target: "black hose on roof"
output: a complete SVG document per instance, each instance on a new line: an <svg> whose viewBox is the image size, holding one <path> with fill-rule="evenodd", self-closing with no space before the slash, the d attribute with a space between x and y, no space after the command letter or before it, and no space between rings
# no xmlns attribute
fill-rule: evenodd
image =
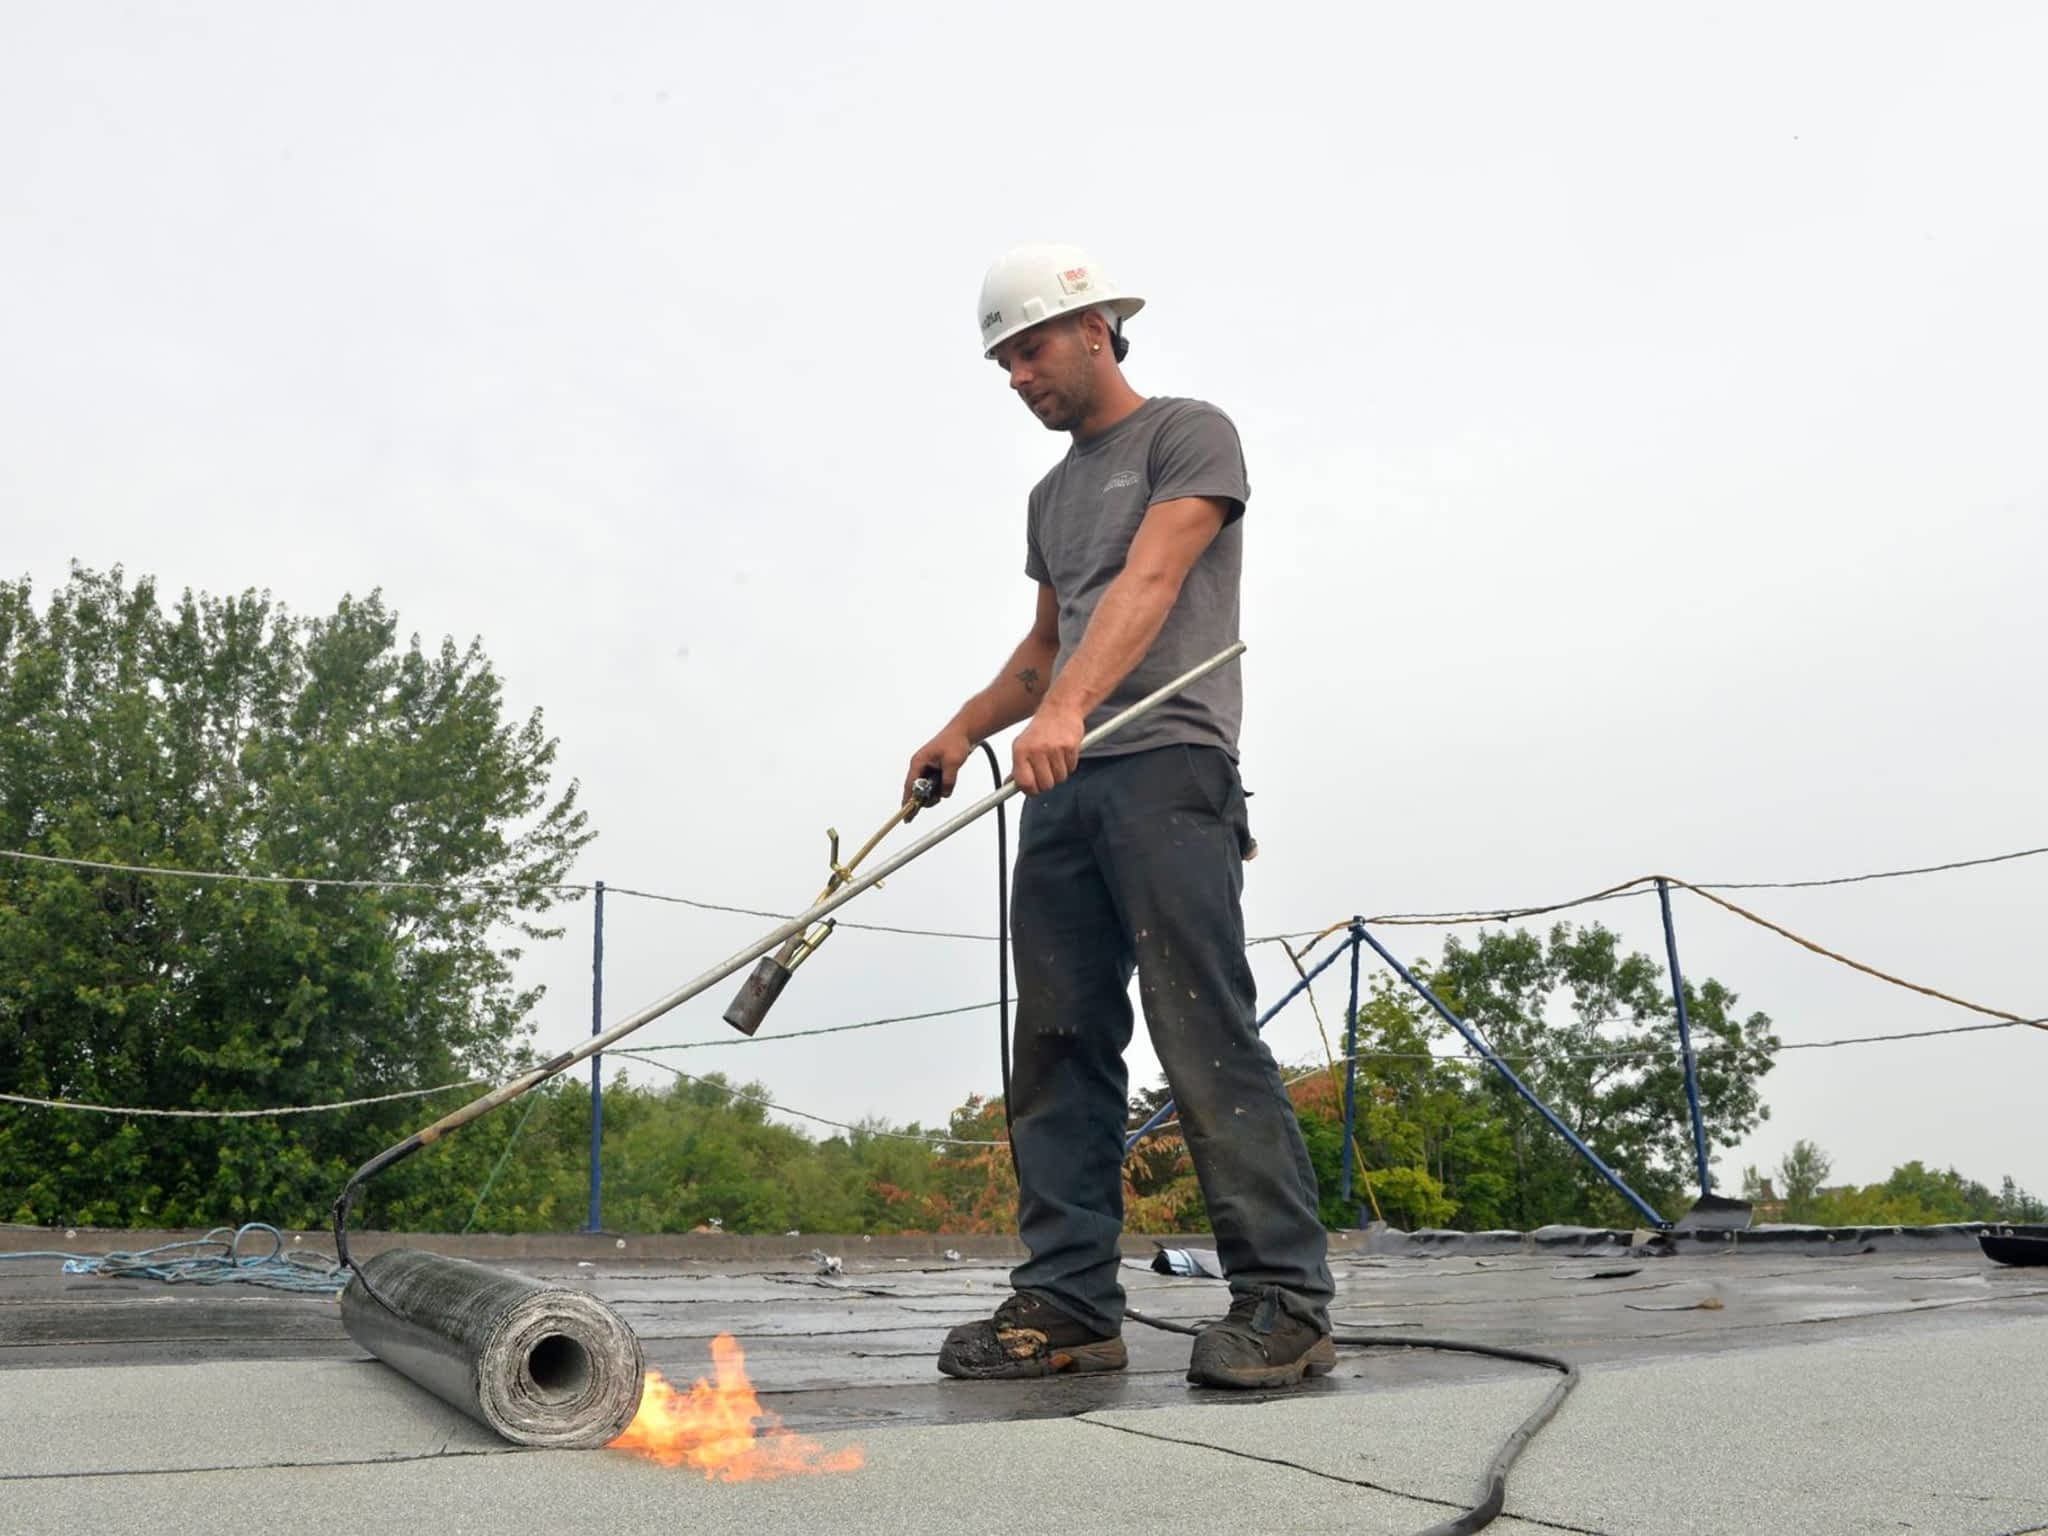
<svg viewBox="0 0 2048 1536"><path fill-rule="evenodd" d="M1576 1365L1557 1356L1457 1339L1363 1333L1334 1333L1335 1344L1358 1348L1394 1348L1458 1353L1534 1366L1558 1372L1560 1379L1545 1398L1502 1443L1483 1475L1481 1499L1455 1518L1426 1528L1416 1536L1471 1536L1488 1525L1503 1511L1508 1473L1535 1435L1549 1422L1581 1379ZM1006 807L997 807L997 906L999 990L999 1048L1004 1120L1014 1172L1018 1166L1009 1113L1011 1087L1008 862ZM1202 1327L1156 1318L1135 1309L1125 1309L1127 1318L1162 1331L1196 1337ZM1004 777L994 751L986 741L979 744L999 787Z"/></svg>

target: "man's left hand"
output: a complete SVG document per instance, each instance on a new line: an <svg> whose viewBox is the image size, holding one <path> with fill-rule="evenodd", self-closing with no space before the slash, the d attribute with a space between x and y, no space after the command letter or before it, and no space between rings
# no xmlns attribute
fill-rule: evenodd
<svg viewBox="0 0 2048 1536"><path fill-rule="evenodd" d="M1032 718L1013 744L1013 777L1026 796L1042 793L1069 778L1077 769L1085 725L1083 717L1060 709L1050 699Z"/></svg>

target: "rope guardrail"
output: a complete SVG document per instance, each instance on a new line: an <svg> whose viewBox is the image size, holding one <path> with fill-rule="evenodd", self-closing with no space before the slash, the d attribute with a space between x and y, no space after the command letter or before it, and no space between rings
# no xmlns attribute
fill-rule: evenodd
<svg viewBox="0 0 2048 1536"><path fill-rule="evenodd" d="M355 878L308 874L286 875L248 872L199 870L170 866L139 865L0 849L0 857L21 863L60 866L109 872L217 882L357 889L400 889L457 892L522 888L551 891L587 891L593 887L583 884L532 884L515 880L455 882L418 881L400 877Z"/></svg>
<svg viewBox="0 0 2048 1536"><path fill-rule="evenodd" d="M2005 1030L2032 1025L2048 1025L2048 1018L2014 1020L1800 1042L1780 1042L1773 1051L1818 1050ZM1623 1047L1612 1050L1556 1054L1496 1052L1497 1058L1512 1065L1641 1059L1672 1053L1669 1047ZM1401 1052L1363 1049L1352 1056L1337 1056L1336 1065L1374 1060L1427 1061L1460 1066L1481 1066L1485 1063L1466 1052ZM1695 1055L1702 1057L1738 1048L1725 1042L1708 1042L1695 1047ZM1596 1024L1631 1021L1612 1019L1585 1022ZM1328 1069L1322 1068L1305 1075L1313 1076Z"/></svg>
<svg viewBox="0 0 2048 1536"><path fill-rule="evenodd" d="M558 893L590 893L597 888L592 882L557 882L528 885L516 880L436 882L391 878L361 878L305 874L283 875L130 864L0 849L0 859L118 873L212 881L359 889L399 889L458 892L523 888ZM1453 926L1517 920L1648 894L1659 876L1646 875L1582 896L1547 903L1377 914L1361 919L1377 926ZM1670 883L1703 894L1719 890L1794 890L1832 887L1914 877L1994 865L2048 854L2047 845L1981 857L1840 876L1796 880L1689 882L1666 876ZM606 884L606 893L703 911L787 922L792 913ZM839 927L906 936L994 943L996 935L958 930L840 921ZM1350 917L1321 930L1297 930L1257 936L1249 942L1254 945L1307 939L1309 949L1350 924Z"/></svg>
<svg viewBox="0 0 2048 1536"><path fill-rule="evenodd" d="M608 885L604 888L607 895L620 895L714 913L754 917L774 921L787 921L796 914L791 913L722 903ZM841 920L836 923L838 927L893 935L995 943L996 935L971 932Z"/></svg>
<svg viewBox="0 0 2048 1536"><path fill-rule="evenodd" d="M1716 888L1670 875L1645 875L1572 902L1541 908L1527 908L1484 915L1470 914L1456 921L1496 921L1531 916L1630 894L1651 894L1660 883L1694 892L1706 900L1813 953L1900 988L1996 1019L2048 1028L2048 1023L2037 1023L2011 1011L1973 1002L1941 990L1911 981L1853 959L1714 893ZM1800 889L1822 884L1843 884L2000 862L2047 850L2032 850L1996 858L1819 882L1806 882ZM1297 960L1325 939L1349 927L1354 920L1368 926L1383 925L1392 919L1378 917L1346 920L1322 929L1300 952L1290 950ZM1744 888L1767 888L1759 883Z"/></svg>
<svg viewBox="0 0 2048 1536"><path fill-rule="evenodd" d="M919 1142L940 1146L968 1146L997 1147L1008 1146L1008 1141L960 1137L947 1134L898 1131L859 1126L779 1104L764 1097L683 1071L633 1048L620 1048L606 1054L635 1058L671 1073L679 1079L723 1092L732 1098L858 1135Z"/></svg>
<svg viewBox="0 0 2048 1536"><path fill-rule="evenodd" d="M736 1034L694 1041L637 1046L631 1049L638 1053L763 1045L780 1041L810 1038L904 1023L949 1017L996 1008L999 1002L992 1000L982 1003L879 1018L844 1024L750 1036Z"/></svg>
<svg viewBox="0 0 2048 1536"><path fill-rule="evenodd" d="M1973 1002L1933 988L1906 980L1846 956L1706 890L1674 877L1666 877L1673 886L1693 890L1707 900L1814 953L1892 985L1978 1013L2012 1023L2025 1023L2048 1028L2048 1024L2022 1018L2019 1014Z"/></svg>
<svg viewBox="0 0 2048 1536"><path fill-rule="evenodd" d="M323 887L360 890L408 890L461 893L525 888L554 894L595 892L596 882L529 883L513 880L434 882L399 878L356 878L306 874L294 875L198 870L172 866L140 865L0 849L0 858L25 864L67 867L103 872L214 882L306 887L314 892ZM717 913L786 921L794 914L606 884L605 893ZM995 935L841 920L838 927L897 935L994 942Z"/></svg>
<svg viewBox="0 0 2048 1536"><path fill-rule="evenodd" d="M981 1011L998 1005L991 1002L788 1033L778 1037L719 1039L618 1049L607 1054L641 1060L690 1082L712 1086L750 1103L854 1133L941 1144L997 1146L1005 1144L935 1133L893 1132L858 1126L789 1107L669 1066L650 1053L731 1045L763 1044L772 1038L803 1038ZM0 1093L0 1101L38 1107L104 1114L209 1119L232 1119L321 1112L422 1096L482 1084L479 1078L429 1088L318 1105L235 1111L211 1111L109 1106ZM1779 1042L1775 1051L1816 1050L1997 1031L2020 1027L2048 1028L2048 1018L2012 1018L1993 1022L1800 1042ZM1463 1067L1484 1065L1465 1053L1365 1050L1342 1056L1329 1052L1325 1065L1284 1080L1293 1085L1355 1061L1423 1061ZM1515 1064L1648 1059L1669 1049L1654 1046L1574 1053L1497 1053L1500 1060ZM1615 1016L1574 1022L1595 1027L1643 1021ZM1695 1048L1702 1057L1734 1048L1724 1043L1710 1042ZM496 1169L482 1191L487 1195Z"/></svg>
<svg viewBox="0 0 2048 1536"><path fill-rule="evenodd" d="M1912 877L2009 862L2048 853L2047 846L1973 859L1815 880L1768 882L1691 882L1672 876L1644 875L1568 901L1483 911L1392 914L1342 920L1314 933L1270 935L1251 943L1281 942L1298 972L1308 951L1357 922L1379 925L1448 925L1518 920L1653 892L1660 883L1690 890L1723 909L1814 953L1886 983L1988 1017L1995 1023L1779 1044L1777 1050L1828 1049L2020 1027L2048 1029L2048 1018L2029 1018L1910 981L1846 956L1714 893L1719 890L1808 889ZM785 1105L675 1068L651 1053L814 1037L963 1014L997 1006L991 1001L764 1036L686 1042L616 1050L610 1054L646 1062L686 1081L715 1088L738 1100L841 1131L937 1145L1002 1146L1002 1141L863 1127ZM482 1083L470 1080L320 1104L240 1110L212 1110L100 1105L0 1092L0 1101L29 1107L120 1116L229 1120L328 1112L431 1095ZM397 888L459 891L515 885L519 882L429 882L241 874L122 864L0 850L0 859L175 878L355 888ZM1298 1082L1359 1060L1423 1060L1467 1067L1481 1065L1467 1053L1367 1051L1336 1057L1324 1030L1327 1064L1287 1081ZM1643 1059L1664 1053L1665 1047L1634 1047L1602 1052L1501 1057L1510 1062ZM776 917L782 914L606 885L605 892L742 915ZM951 931L847 923L842 925L908 935L968 939L991 937ZM594 890L592 885L557 884L540 887L551 891ZM1596 1026L1629 1021L1613 1018L1580 1022ZM235 1260L241 1235L237 1233L227 1257ZM1709 1043L1700 1055L1729 1048ZM1308 938L1298 951L1289 940Z"/></svg>
<svg viewBox="0 0 2048 1536"><path fill-rule="evenodd" d="M1659 878L1714 900L1711 892L1729 890L1797 890L1837 887L1977 868L2048 854L2048 846L2028 848L1991 856L1843 876L1783 881L1731 881L1689 882L1674 876L1644 875L1581 897L1542 904L1372 915L1355 919L1374 926L1455 926L1519 920L1612 901L1652 895ZM1307 940L1302 956L1354 921L1348 917L1319 930L1266 935L1251 940L1255 944ZM1749 916L1733 903L1721 902L1731 910Z"/></svg>
<svg viewBox="0 0 2048 1536"><path fill-rule="evenodd" d="M238 1110L211 1110L101 1105L72 1100L43 1098L0 1092L0 1101L25 1106L118 1116L218 1120L250 1119L321 1113L434 1095L457 1088L482 1086L486 1079L469 1079L430 1087L319 1104Z"/></svg>
<svg viewBox="0 0 2048 1536"><path fill-rule="evenodd" d="M1928 865L1845 876L1774 882L1703 882L1691 888L1698 890L1789 890L1831 887L1933 874L1992 865L2048 854L2048 846L2023 849L2007 853Z"/></svg>
<svg viewBox="0 0 2048 1536"><path fill-rule="evenodd" d="M1289 1087L1326 1075L1335 1067L1378 1060L1424 1061L1476 1071L1483 1070L1486 1063L1467 1054L1367 1050L1334 1058L1328 1065L1310 1068L1281 1080ZM2048 1025L2048 1018L2028 1020L2016 1020L1810 1042L1780 1043L1778 1050L1818 1049L2009 1029L2030 1024ZM1513 1065L1524 1065L1541 1060L1564 1062L1637 1058L1659 1053L1653 1049L1628 1049L1612 1052L1581 1053L1544 1057L1529 1055L1498 1054L1498 1059ZM1697 1047L1696 1054L1702 1056L1732 1048L1724 1044L1713 1043ZM1175 1128L1181 1123L1176 1115L1149 1129L1154 1133ZM1126 1128L1126 1134L1143 1128L1141 1119L1135 1116Z"/></svg>

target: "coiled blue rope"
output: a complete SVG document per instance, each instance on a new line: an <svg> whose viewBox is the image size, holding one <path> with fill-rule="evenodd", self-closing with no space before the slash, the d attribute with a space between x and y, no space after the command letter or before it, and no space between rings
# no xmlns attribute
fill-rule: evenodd
<svg viewBox="0 0 2048 1536"><path fill-rule="evenodd" d="M284 1233L268 1223L250 1222L237 1228L217 1227L203 1237L139 1250L90 1255L53 1251L0 1253L0 1260L28 1259L61 1260L63 1274L94 1274L117 1278L146 1278L174 1284L246 1283L290 1292L335 1295L347 1286L349 1275L331 1259L316 1253L286 1252ZM253 1233L271 1238L269 1252L243 1252L244 1239Z"/></svg>

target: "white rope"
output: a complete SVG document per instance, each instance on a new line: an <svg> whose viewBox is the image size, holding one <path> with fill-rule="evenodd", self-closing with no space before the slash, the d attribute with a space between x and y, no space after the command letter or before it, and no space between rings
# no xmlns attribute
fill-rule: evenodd
<svg viewBox="0 0 2048 1536"><path fill-rule="evenodd" d="M1325 1066L1313 1067L1282 1080L1284 1088L1325 1076L1336 1067L1379 1060L1422 1061L1471 1071L1482 1071L1489 1063L1482 1057L1472 1054L1364 1050L1351 1055L1339 1056ZM2003 1021L1897 1033L1778 1044L1777 1050L1823 1049L2000 1030L2048 1023L2048 1019ZM1551 1057L1497 1053L1497 1059L1512 1064L1640 1059L1661 1053L1655 1048L1628 1048ZM1702 1057L1741 1047L1730 1043L1715 1041L1696 1046L1694 1055ZM1177 1115L1148 1130L1148 1136L1180 1126ZM1126 1136L1141 1128L1141 1123L1126 1126ZM1618 1019L1592 1022L1624 1022Z"/></svg>
<svg viewBox="0 0 2048 1536"><path fill-rule="evenodd" d="M0 1092L0 1102L32 1107L121 1116L223 1120L263 1118L327 1112L434 1095L454 1089L485 1085L486 1079L468 1079L430 1087L313 1105L237 1110L204 1110L102 1105ZM900 1132L854 1125L803 1111L682 1071L643 1053L647 1050L687 1048L672 1046L616 1050L608 1054L639 1059L690 1082L711 1086L739 1100L852 1133L938 1145L1003 1146L1005 1142L931 1133ZM1824 1049L1983 1032L2048 1023L2048 1019L2029 1019L1805 1042L1780 1042L1776 1050ZM1460 1053L1366 1051L1344 1056L1284 1080L1288 1086L1326 1074L1334 1066L1382 1060L1415 1060L1471 1068L1484 1066L1484 1059ZM1659 1047L1635 1047L1553 1057L1503 1053L1499 1059L1516 1063L1640 1059L1662 1053ZM1735 1048L1724 1042L1708 1042L1695 1048L1695 1055L1704 1056ZM905 1021L891 1018L837 1028L848 1029ZM1163 1122L1155 1131L1176 1127L1178 1119Z"/></svg>
<svg viewBox="0 0 2048 1536"><path fill-rule="evenodd" d="M524 883L516 880L437 882L401 879L352 879L305 875L275 875L133 865L0 849L0 859L118 873L214 881L354 889L395 889L460 892L518 888ZM1652 894L1647 875L1627 884L1641 889L1619 888L1548 904L1379 914L1359 919L1368 924L1461 926L1506 921ZM2046 845L1979 858L1836 877L1774 882L1688 882L1694 890L1805 889L1898 879L1986 866L2048 854ZM606 894L684 906L696 910L785 921L795 914L709 901L608 884ZM842 929L994 943L994 934L841 921ZM1247 947L1290 940L1325 939L1348 926L1342 922L1320 930L1301 930L1251 937ZM526 887L553 893L594 891L593 883L557 882Z"/></svg>
<svg viewBox="0 0 2048 1536"><path fill-rule="evenodd" d="M489 890L519 886L521 882L514 880L462 882L435 882L401 879L352 879L312 875L281 875L220 871L206 871L164 866L143 866L30 853L13 850L0 850L0 858L29 863L89 869L105 872L170 877L206 881L356 889L407 889L455 892ZM589 890L588 885L556 884L533 887L550 891Z"/></svg>
<svg viewBox="0 0 2048 1536"><path fill-rule="evenodd" d="M740 1101L859 1135L925 1143L940 1146L967 1146L998 1147L1008 1145L1005 1141L970 1138L934 1133L903 1132L857 1126L779 1104L762 1096L694 1075L631 1049L619 1049L607 1054L631 1057L671 1073L679 1079L712 1088Z"/></svg>
<svg viewBox="0 0 2048 1536"><path fill-rule="evenodd" d="M1799 1042L1779 1042L1770 1054L1782 1051L1830 1049L1846 1046L1885 1043L2043 1025L2048 1019L2022 1019ZM1510 1064L1534 1064L1613 1060L1644 1059L1664 1054L1679 1055L1675 1035L1663 1043L1578 1053L1557 1054L1495 1052L1497 1059ZM1424 1061L1470 1067L1485 1066L1485 1058L1468 1051L1438 1053L1367 1050L1336 1058L1336 1064L1382 1060ZM1700 1057L1753 1047L1748 1044L1711 1040L1694 1046L1694 1054ZM1598 1025L1642 1021L1614 1018L1581 1022ZM1305 1080L1327 1071L1327 1067L1310 1070L1288 1083Z"/></svg>
<svg viewBox="0 0 2048 1536"><path fill-rule="evenodd" d="M121 1116L226 1120L260 1118L318 1113L427 1096L459 1088L482 1086L486 1080L472 1079L424 1088L321 1104L226 1111L101 1105L68 1100L48 1099L0 1092L0 1101L27 1106Z"/></svg>

